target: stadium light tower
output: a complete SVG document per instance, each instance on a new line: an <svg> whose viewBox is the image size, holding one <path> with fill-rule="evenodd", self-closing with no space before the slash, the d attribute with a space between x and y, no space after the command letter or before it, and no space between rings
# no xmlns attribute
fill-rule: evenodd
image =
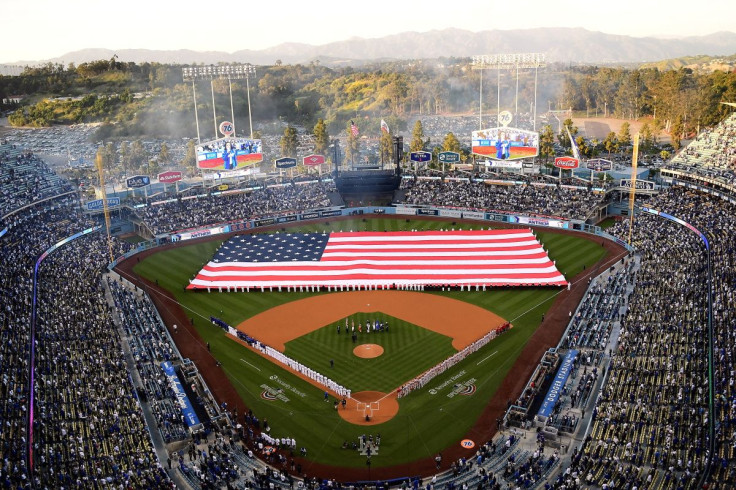
<svg viewBox="0 0 736 490"><path fill-rule="evenodd" d="M533 129L536 130L537 92L537 84L538 68L546 66L544 53L518 53L516 54L505 54L483 55L473 56L471 65L471 69L477 70L481 70L481 85L479 93L480 115L482 120L482 74L484 69L491 69L495 68L497 71L497 113L500 113L500 75L501 69L516 69L516 92L515 96L516 106L516 110L518 113L518 85L519 69L528 69L533 68L535 72L534 90ZM484 127L481 120L480 127Z"/></svg>
<svg viewBox="0 0 736 490"><path fill-rule="evenodd" d="M182 69L183 81L192 81L194 102L195 116L197 127L198 142L200 142L199 125L197 113L196 98L195 81L200 80L209 80L211 85L213 104L213 118L215 122L215 139L217 136L217 127L214 96L214 80L219 79L227 79L229 86L231 113L233 128L235 128L235 120L232 96L232 79L246 79L250 133L251 139L253 134L251 109L249 89L249 78L256 75L256 71L255 66L249 63L244 64L222 65L213 65L186 67Z"/></svg>

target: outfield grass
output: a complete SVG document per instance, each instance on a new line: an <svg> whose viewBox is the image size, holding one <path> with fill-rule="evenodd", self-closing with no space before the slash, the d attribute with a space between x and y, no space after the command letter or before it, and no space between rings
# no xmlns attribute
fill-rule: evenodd
<svg viewBox="0 0 736 490"><path fill-rule="evenodd" d="M379 391L387 393L432 367L456 352L452 345L451 338L381 313L369 314L362 313L350 316L365 327L366 320L382 319L389 322L390 327L387 332L376 332L356 334L358 341L355 345L351 339L351 335L344 331L344 320L337 322L343 326L341 335L337 333L335 324L323 327L286 343L285 354L307 366L329 376L333 380L355 392L364 391ZM353 353L353 349L362 342L380 345L384 350L383 355L372 359L357 358ZM334 367L330 367L330 360L334 360Z"/></svg>
<svg viewBox="0 0 736 490"><path fill-rule="evenodd" d="M388 422L368 428L347 423L334 412L332 403L323 403L323 391L302 380L227 338L222 330L208 321L210 315L218 316L231 325L236 325L256 314L284 303L323 293L210 293L185 291L184 286L214 254L222 241L186 245L151 255L135 267L136 272L170 291L192 319L203 340L210 343L212 353L219 361L245 403L260 418L267 417L275 437L295 437L298 445L307 447L309 459L338 466L365 467L365 460L355 452L340 449L344 440L353 441L363 433L381 432L382 442L379 454L373 458L373 467L395 465L434 455L451 444L457 443L477 419L539 324L542 314L547 311L559 290L551 288L508 288L483 291L456 291L427 293L447 296L480 306L512 322L513 328L424 387L401 399L399 414ZM539 232L538 236L561 272L569 278L598 261L606 252L599 242L551 232ZM453 227L450 222L376 218L312 224L289 229L302 232L347 230L390 231L410 229L426 230ZM323 347L337 338L334 324L298 340L311 344L300 353L297 347L294 356L317 356L313 362L324 367L321 372L328 374L329 360ZM261 396L265 386L282 389L289 401L266 401ZM471 396L450 396L453 384L474 383L477 391ZM462 228L475 229L485 226L462 223ZM336 370L343 363L335 352ZM391 329L386 336L394 336L394 324L390 319ZM462 328L462 318L458 318L458 328Z"/></svg>

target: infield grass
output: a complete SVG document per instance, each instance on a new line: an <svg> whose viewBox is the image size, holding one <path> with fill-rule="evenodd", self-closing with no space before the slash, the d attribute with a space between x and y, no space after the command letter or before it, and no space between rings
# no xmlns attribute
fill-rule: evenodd
<svg viewBox="0 0 736 490"><path fill-rule="evenodd" d="M337 334L336 325L330 325L320 328L286 343L285 354L294 359L328 376L333 380L355 392L364 391L379 391L388 393L408 380L412 379L455 353L451 338L379 312L374 314L355 314L350 317L363 326L362 333L356 333L357 342L353 343L350 334L344 331L344 320L339 321L342 333ZM367 343L379 345L385 350L381 356L372 359L358 358L352 352L357 345ZM389 322L390 327L388 331L366 333L365 327L366 321L380 319ZM334 366L330 366L330 360L334 360Z"/></svg>
<svg viewBox="0 0 736 490"><path fill-rule="evenodd" d="M154 254L137 264L135 272L168 290L192 319L203 341L210 343L212 354L217 358L246 405L260 418L268 418L274 437L293 437L308 450L308 459L337 466L365 468L365 458L354 451L340 449L344 441L354 441L362 434L381 432L382 444L378 455L372 458L373 467L397 465L433 455L452 444L458 443L478 418L535 330L560 290L552 288L507 288L482 291L456 291L427 293L447 296L482 307L512 322L514 327L421 389L400 400L400 413L388 422L372 427L361 427L346 422L335 413L331 403L324 403L322 390L291 374L226 337L223 330L208 322L211 314L234 326L256 314L279 305L321 293L210 293L185 291L184 288L220 246L221 240L182 246ZM549 232L537 232L538 236L561 272L568 278L593 265L606 253L599 240ZM448 221L375 218L313 223L289 229L302 232L364 230L370 231L427 230L445 228L476 229L489 226L467 224L453 225ZM313 362L325 367L319 371L329 376L329 359L322 348L337 337L334 323L301 339L308 347L295 347L294 356L317 356ZM261 397L264 387L281 388L290 401L268 401ZM473 396L451 396L453 384L471 383L477 388ZM379 390L380 380L365 381L364 386ZM438 351L439 359L431 359L432 366L447 356ZM344 362L335 352L336 370ZM397 330L375 336L392 336L400 330L397 322ZM396 387L399 383L386 381L385 386Z"/></svg>

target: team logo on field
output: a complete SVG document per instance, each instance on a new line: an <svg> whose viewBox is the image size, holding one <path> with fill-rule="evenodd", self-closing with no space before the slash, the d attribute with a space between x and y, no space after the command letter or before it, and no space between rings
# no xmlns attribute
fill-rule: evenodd
<svg viewBox="0 0 736 490"><path fill-rule="evenodd" d="M282 389L278 388L271 387L265 384L262 384L261 387L264 391L260 394L261 398L267 401L273 401L280 400L284 402L288 402L289 398L284 395Z"/></svg>
<svg viewBox="0 0 736 490"><path fill-rule="evenodd" d="M470 378L469 380L462 382L454 384L451 392L447 394L447 397L451 398L457 395L470 396L474 394L476 390L476 385L474 384L476 380L475 378Z"/></svg>
<svg viewBox="0 0 736 490"><path fill-rule="evenodd" d="M472 385L467 385L463 390L457 393L458 395L469 396L475 393L476 389L476 385L474 384L470 384Z"/></svg>

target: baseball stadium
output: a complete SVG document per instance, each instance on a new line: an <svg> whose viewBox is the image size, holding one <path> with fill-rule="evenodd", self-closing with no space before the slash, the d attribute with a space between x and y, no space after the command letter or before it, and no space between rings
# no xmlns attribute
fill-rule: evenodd
<svg viewBox="0 0 736 490"><path fill-rule="evenodd" d="M585 152L611 131L610 120L576 117L574 132L572 111L496 112L488 125L479 116L426 117L428 132L461 134L464 147L413 149L379 117L372 122L379 136L360 138L369 116L343 120L345 128L319 152L314 134L288 126L282 139L239 130L215 110L215 83L256 76L243 65L182 66L182 94L204 79L211 86L215 139L200 138L197 89L193 91L197 136L173 147L193 163L190 169L174 164L122 179L106 165L99 145L93 168L71 179L36 149L45 144L77 146L86 126L4 130L0 144L0 287L1 291L0 484L4 488L326 489L330 488L497 489L727 489L736 485L736 394L734 386L736 251L732 244L732 224L736 217L736 118L731 101L718 102L718 120L695 131L683 146L649 169L645 161L644 129L607 159ZM503 55L504 70L536 70L545 66L541 54ZM547 157L537 122L569 115ZM500 59L473 61L472 69L501 68ZM81 188L80 175L97 177L91 193ZM284 142L290 134L300 143L290 153ZM110 142L116 153L128 154L129 146Z"/></svg>

